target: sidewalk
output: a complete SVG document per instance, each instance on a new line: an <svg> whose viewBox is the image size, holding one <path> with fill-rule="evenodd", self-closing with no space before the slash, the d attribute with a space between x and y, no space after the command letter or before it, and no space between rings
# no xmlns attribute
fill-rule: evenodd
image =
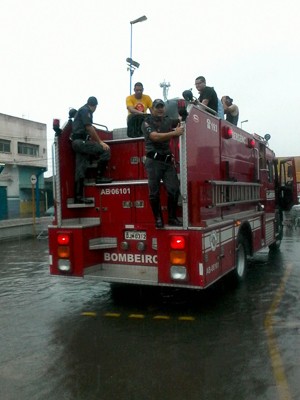
<svg viewBox="0 0 300 400"><path fill-rule="evenodd" d="M12 219L0 220L0 240L7 240L12 239L29 236L38 236L43 232L43 238L47 237L47 228L49 224L51 224L53 217L41 217L35 219L35 226L33 223L33 218L24 218Z"/></svg>

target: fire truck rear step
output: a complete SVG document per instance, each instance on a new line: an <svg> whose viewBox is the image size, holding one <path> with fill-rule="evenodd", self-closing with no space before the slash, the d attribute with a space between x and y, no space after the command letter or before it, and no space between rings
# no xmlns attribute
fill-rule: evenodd
<svg viewBox="0 0 300 400"><path fill-rule="evenodd" d="M101 278L104 282L106 280L110 282L124 282L128 283L149 284L158 284L158 271L157 267L152 267L140 265L130 265L108 264L98 264L90 267L85 268L85 276Z"/></svg>
<svg viewBox="0 0 300 400"><path fill-rule="evenodd" d="M100 238L94 238L89 240L89 250L99 250L111 248L117 248L117 238L113 237L102 237Z"/></svg>
<svg viewBox="0 0 300 400"><path fill-rule="evenodd" d="M79 218L63 219L60 228L74 228L78 229L79 228L83 228L95 226L99 226L100 224L100 218L99 218L94 217L90 218L86 217L88 218ZM49 229L55 228L57 230L58 226L53 224L49 226Z"/></svg>
<svg viewBox="0 0 300 400"><path fill-rule="evenodd" d="M96 184L94 179L92 180L86 180L84 184L86 186L111 186L116 185L120 186L135 185L148 185L148 180L144 179L125 180L120 181L116 180L109 183L102 183Z"/></svg>

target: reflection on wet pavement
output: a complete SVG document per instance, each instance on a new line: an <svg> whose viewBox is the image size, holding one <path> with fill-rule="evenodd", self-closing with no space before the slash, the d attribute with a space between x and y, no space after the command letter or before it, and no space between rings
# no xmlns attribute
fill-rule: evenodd
<svg viewBox="0 0 300 400"><path fill-rule="evenodd" d="M53 277L49 275L47 241L30 239L15 242L0 242L0 297L1 301L0 322L0 400L79 399L121 400L218 399L278 399L279 385L272 369L264 321L287 268L291 265L291 273L281 300L274 314L274 330L292 398L299 395L299 287L300 283L299 258L300 231L286 232L280 253L268 254L267 250L257 255L251 263L244 283L236 288L228 278L219 282L204 292L155 288L112 287L105 283L88 280Z"/></svg>

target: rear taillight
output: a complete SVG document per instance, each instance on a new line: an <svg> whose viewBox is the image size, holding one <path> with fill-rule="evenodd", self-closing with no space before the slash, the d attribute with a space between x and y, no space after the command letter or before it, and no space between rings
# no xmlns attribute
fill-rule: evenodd
<svg viewBox="0 0 300 400"><path fill-rule="evenodd" d="M70 242L70 238L69 234L59 234L57 237L57 243L60 245L68 245Z"/></svg>
<svg viewBox="0 0 300 400"><path fill-rule="evenodd" d="M171 263L170 271L171 279L176 280L184 281L188 278L186 263L187 263L186 240L186 236L176 235L172 235L170 238L170 265Z"/></svg>
<svg viewBox="0 0 300 400"><path fill-rule="evenodd" d="M59 233L57 236L57 245L58 269L62 272L70 272L71 270L71 263L70 259L71 255L71 234L69 233Z"/></svg>
<svg viewBox="0 0 300 400"><path fill-rule="evenodd" d="M171 236L171 238L170 245L171 249L177 250L181 250L185 248L185 238L184 236L174 235L176 236Z"/></svg>
<svg viewBox="0 0 300 400"><path fill-rule="evenodd" d="M60 258L69 258L70 256L70 250L69 246L58 246L57 251L59 259Z"/></svg>
<svg viewBox="0 0 300 400"><path fill-rule="evenodd" d="M182 265L186 264L186 252L184 251L176 251L172 250L170 254L170 260L171 264Z"/></svg>

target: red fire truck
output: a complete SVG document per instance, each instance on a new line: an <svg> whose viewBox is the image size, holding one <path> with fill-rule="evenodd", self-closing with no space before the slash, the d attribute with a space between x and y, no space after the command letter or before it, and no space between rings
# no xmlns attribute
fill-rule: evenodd
<svg viewBox="0 0 300 400"><path fill-rule="evenodd" d="M284 212L297 203L296 176L293 159L280 160L280 166L268 144L269 136L252 135L197 106L185 103L189 110L185 122L185 135L172 142L181 188L181 195L178 207L178 217L182 219L182 227L166 226L156 230L148 198L148 183L144 168L145 154L143 137L128 138L125 129L108 130L105 126L95 124L98 133L111 147L111 159L107 168L107 175L114 179L110 184L95 184L95 167L92 162L85 180L85 197L92 199L93 204L74 204L74 182L75 158L69 138L72 128L72 117L61 129L55 121L54 162L55 217L49 231L50 273L56 275L79 277L91 276L110 283L181 287L199 289L206 288L230 272L237 280L244 277L248 258L264 247L275 249L279 247L283 233L282 221ZM162 210L166 222L167 199L165 188L161 186ZM178 103L181 111L183 102L179 99Z"/></svg>

